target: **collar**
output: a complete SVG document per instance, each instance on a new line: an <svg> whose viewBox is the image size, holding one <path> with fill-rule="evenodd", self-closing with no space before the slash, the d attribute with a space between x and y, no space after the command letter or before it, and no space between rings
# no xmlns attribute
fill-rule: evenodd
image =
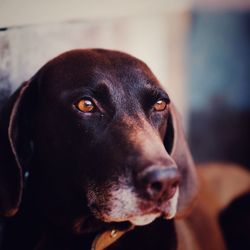
<svg viewBox="0 0 250 250"><path fill-rule="evenodd" d="M133 225L128 228L124 230L122 230L114 229L105 231L97 235L94 240L91 247L91 250L103 250L115 242L126 233L134 229L134 227Z"/></svg>

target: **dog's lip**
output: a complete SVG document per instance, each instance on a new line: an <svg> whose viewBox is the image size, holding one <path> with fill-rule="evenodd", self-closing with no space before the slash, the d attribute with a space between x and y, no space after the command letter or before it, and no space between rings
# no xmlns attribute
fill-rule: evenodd
<svg viewBox="0 0 250 250"><path fill-rule="evenodd" d="M156 218L160 217L168 219L172 219L175 215L175 214L171 209L170 201L168 200L162 203L163 202L154 203L150 201L143 200L140 204L137 211L133 213L128 213L125 210L123 216L114 216L110 214L102 213L102 212L96 205L94 206L93 204L90 206L92 214L97 218L104 222L113 223L111 222L118 223L127 222L140 226L149 224L155 220Z"/></svg>
<svg viewBox="0 0 250 250"><path fill-rule="evenodd" d="M157 206L150 211L148 211L144 213L141 215L133 216L127 219L129 221L134 225L139 226L143 226L152 223L156 218L163 217L167 219L171 219L172 217L172 215L169 207L169 203L167 203L159 206Z"/></svg>
<svg viewBox="0 0 250 250"><path fill-rule="evenodd" d="M144 209L144 212L140 215L134 217L141 217L153 215L159 215L156 217L162 217L167 219L171 219L175 216L175 212L173 212L169 203L170 202L168 202L161 204L157 205L151 209L146 211ZM129 221L131 221L130 218Z"/></svg>
<svg viewBox="0 0 250 250"><path fill-rule="evenodd" d="M173 217L170 211L167 207L160 207L162 208L156 207L150 211L144 212L140 214L131 216L126 216L121 218L103 217L98 219L100 219L105 222L112 223L123 223L127 222L133 224L131 225L139 226L143 226L147 225L151 223L156 219L160 217L167 219L171 219Z"/></svg>
<svg viewBox="0 0 250 250"><path fill-rule="evenodd" d="M143 211L143 215L158 213L162 214L163 216L167 215L169 210L170 206L169 200L163 203L155 204L150 204L144 203L140 206L140 210Z"/></svg>
<svg viewBox="0 0 250 250"><path fill-rule="evenodd" d="M129 221L134 225L138 226L142 226L152 223L156 218L160 217L161 214L159 213L151 213L153 214L148 214L140 216L137 216L129 218Z"/></svg>
<svg viewBox="0 0 250 250"><path fill-rule="evenodd" d="M118 219L110 218L106 221L121 222L126 222L126 221L131 223L134 225L139 226L143 226L151 223L157 218L161 217L168 218L169 216L169 209L165 206L163 207L154 207L154 208L139 214L131 216L120 218Z"/></svg>

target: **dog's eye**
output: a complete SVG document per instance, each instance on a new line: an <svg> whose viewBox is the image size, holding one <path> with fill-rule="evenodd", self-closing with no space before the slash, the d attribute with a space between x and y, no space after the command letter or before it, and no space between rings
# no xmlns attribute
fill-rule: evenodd
<svg viewBox="0 0 250 250"><path fill-rule="evenodd" d="M87 99L81 99L76 105L77 108L81 111L87 113L91 112L95 109L95 105L94 104L91 100Z"/></svg>
<svg viewBox="0 0 250 250"><path fill-rule="evenodd" d="M153 106L154 110L157 111L163 111L167 108L167 104L166 101L162 100L158 100Z"/></svg>

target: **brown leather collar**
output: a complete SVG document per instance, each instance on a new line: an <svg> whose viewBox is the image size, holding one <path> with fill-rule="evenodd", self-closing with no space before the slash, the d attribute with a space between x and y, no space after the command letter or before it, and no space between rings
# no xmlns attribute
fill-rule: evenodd
<svg viewBox="0 0 250 250"><path fill-rule="evenodd" d="M132 226L124 230L119 230L115 229L111 230L108 230L97 235L92 244L91 249L92 250L103 250L112 244L116 241L122 236L129 231L130 231L135 228L134 227L132 224Z"/></svg>

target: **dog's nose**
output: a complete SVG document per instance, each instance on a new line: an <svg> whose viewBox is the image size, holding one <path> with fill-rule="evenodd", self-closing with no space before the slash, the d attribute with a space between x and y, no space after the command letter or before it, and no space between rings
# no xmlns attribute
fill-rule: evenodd
<svg viewBox="0 0 250 250"><path fill-rule="evenodd" d="M169 199L173 197L180 182L180 175L176 167L172 166L173 167L156 167L150 168L148 171L147 169L141 174L140 175L139 180L140 184L143 189L143 193L150 199L156 201Z"/></svg>

